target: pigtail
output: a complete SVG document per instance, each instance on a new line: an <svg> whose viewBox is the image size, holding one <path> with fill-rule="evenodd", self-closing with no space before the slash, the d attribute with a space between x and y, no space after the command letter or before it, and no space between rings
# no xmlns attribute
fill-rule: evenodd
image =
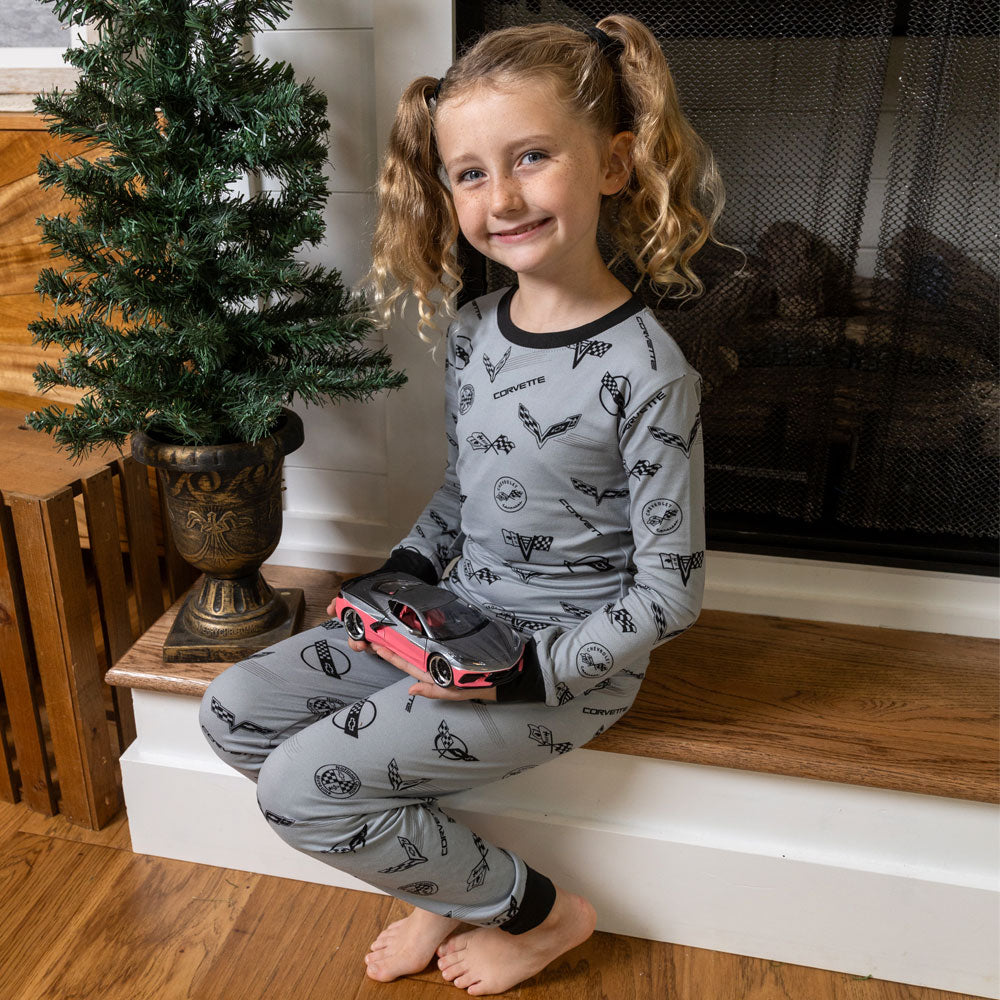
<svg viewBox="0 0 1000 1000"><path fill-rule="evenodd" d="M427 344L433 342L423 329L439 330L434 321L438 306L430 297L437 289L445 292L443 310L447 316L454 316L453 302L462 284L456 257L458 223L449 192L440 178L441 162L435 145L430 104L438 80L432 77L421 77L410 83L400 100L377 184L377 217L372 246L373 263L362 284L370 290L372 302L382 326L390 324L395 303L410 293L417 299L419 315L417 333Z"/></svg>
<svg viewBox="0 0 1000 1000"><path fill-rule="evenodd" d="M620 250L612 264L627 253L639 272L666 295L671 287L680 286L674 298L688 298L702 295L705 287L691 268L689 262L709 238L721 246L712 233L725 203L724 186L711 151L683 114L670 68L654 35L637 20L620 14L600 20L598 27L623 45L617 59L621 106L619 124L636 135L631 151L633 169L627 186L606 204L605 224Z"/></svg>

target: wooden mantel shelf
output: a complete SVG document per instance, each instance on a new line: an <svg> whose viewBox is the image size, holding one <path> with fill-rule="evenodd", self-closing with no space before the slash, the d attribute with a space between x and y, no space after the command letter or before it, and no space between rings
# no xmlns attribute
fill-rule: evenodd
<svg viewBox="0 0 1000 1000"><path fill-rule="evenodd" d="M1000 801L1000 679L995 640L705 610L694 628L656 651L637 703L621 721L588 745L589 749L989 802ZM163 664L160 649L178 608L179 601L154 624L106 676L110 684L200 696L226 663ZM305 588L307 607L303 629L320 623L342 577L325 571L265 565L264 574L272 584Z"/></svg>

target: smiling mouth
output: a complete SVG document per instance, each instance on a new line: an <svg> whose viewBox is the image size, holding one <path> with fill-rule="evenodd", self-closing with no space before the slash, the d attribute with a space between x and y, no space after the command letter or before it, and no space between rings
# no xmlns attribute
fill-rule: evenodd
<svg viewBox="0 0 1000 1000"><path fill-rule="evenodd" d="M537 222L526 224L518 228L506 231L493 233L492 235L497 238L510 238L522 236L529 234L551 221L549 217Z"/></svg>

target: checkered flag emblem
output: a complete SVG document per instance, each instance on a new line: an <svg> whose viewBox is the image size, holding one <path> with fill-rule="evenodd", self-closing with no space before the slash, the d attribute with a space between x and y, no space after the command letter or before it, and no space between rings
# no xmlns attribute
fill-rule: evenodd
<svg viewBox="0 0 1000 1000"><path fill-rule="evenodd" d="M682 583L686 586L692 571L703 566L704 560L704 552L700 551L687 556L676 553L660 553L661 566L666 569L678 570L681 575Z"/></svg>
<svg viewBox="0 0 1000 1000"><path fill-rule="evenodd" d="M678 448L688 457L701 420L700 413L696 418L687 440L677 434L652 425L648 429L649 433L658 441L669 446Z"/></svg>
<svg viewBox="0 0 1000 1000"><path fill-rule="evenodd" d="M662 608L657 603L652 603L652 611L654 620L657 630L657 641L662 641L666 636L668 627L665 614Z"/></svg>
<svg viewBox="0 0 1000 1000"><path fill-rule="evenodd" d="M468 436L467 441L474 450L491 451L495 451L498 455L501 451L505 454L509 454L514 449L515 445L509 438L502 434L492 441L485 433L477 431Z"/></svg>
<svg viewBox="0 0 1000 1000"><path fill-rule="evenodd" d="M607 391L609 396L618 409L619 412L623 417L627 401L620 387L616 378L606 371L601 380L602 387Z"/></svg>
<svg viewBox="0 0 1000 1000"><path fill-rule="evenodd" d="M565 601L560 602L562 608L569 614L581 620L585 619L590 616L591 612Z"/></svg>
<svg viewBox="0 0 1000 1000"><path fill-rule="evenodd" d="M449 528L447 523L442 516L433 509L429 511L429 517L441 530L441 534L453 537L457 537L457 531Z"/></svg>
<svg viewBox="0 0 1000 1000"><path fill-rule="evenodd" d="M597 487L571 476L571 481L574 487L579 491L595 499L597 507L603 500L621 498L630 496L628 488L614 489L606 489L598 493Z"/></svg>
<svg viewBox="0 0 1000 1000"><path fill-rule="evenodd" d="M555 536L533 535L525 535L506 529L502 529L503 540L506 544L519 547L522 555L527 562L535 551L549 551Z"/></svg>
<svg viewBox="0 0 1000 1000"><path fill-rule="evenodd" d="M627 473L629 477L634 476L640 480L643 476L652 476L661 468L661 464L651 463L644 459L639 459L631 469L626 469Z"/></svg>
<svg viewBox="0 0 1000 1000"><path fill-rule="evenodd" d="M543 432L537 421L523 403L518 406L518 415L522 423L533 435L540 449L549 439L563 434L575 427L581 418L582 414L573 415L551 425Z"/></svg>
<svg viewBox="0 0 1000 1000"><path fill-rule="evenodd" d="M227 725L231 735L240 730L256 733L263 735L275 733L273 729L269 729L250 721L237 722L234 714L219 702L217 698L211 697L211 709L213 714Z"/></svg>
<svg viewBox="0 0 1000 1000"><path fill-rule="evenodd" d="M473 837L475 845L480 855L480 860L472 870L469 875L467 881L467 891L471 891L476 888L480 887L485 882L486 872L490 869L487 860L488 849L485 843L477 834L473 833Z"/></svg>
<svg viewBox="0 0 1000 1000"><path fill-rule="evenodd" d="M397 762L394 757L388 764L387 771L390 783L392 788L397 791L402 791L423 783L430 779L424 778L408 780L402 780Z"/></svg>
<svg viewBox="0 0 1000 1000"><path fill-rule="evenodd" d="M575 369L583 358L589 356L600 358L612 347L611 343L588 339L579 342L571 346L574 352L573 369Z"/></svg>
<svg viewBox="0 0 1000 1000"><path fill-rule="evenodd" d="M611 622L617 625L622 633L635 633L637 630L634 620L630 612L624 608L614 608L613 604L608 604L604 609L606 615Z"/></svg>
<svg viewBox="0 0 1000 1000"><path fill-rule="evenodd" d="M488 355L483 354L483 362L489 376L491 383L493 383L497 375L503 368L509 358L512 349L509 346L506 351L498 363L494 367Z"/></svg>
<svg viewBox="0 0 1000 1000"><path fill-rule="evenodd" d="M382 873L386 873L390 874L409 869L419 864L427 862L427 858L423 856L419 850L413 842L407 838L402 836L397 836L397 840L402 847L406 855L406 860L394 866L378 870Z"/></svg>
<svg viewBox="0 0 1000 1000"><path fill-rule="evenodd" d="M529 733L530 738L541 746L549 748L551 752L561 754L566 753L574 747L571 742L554 742L552 731L546 726L532 723L528 723Z"/></svg>
<svg viewBox="0 0 1000 1000"><path fill-rule="evenodd" d="M484 567L469 573L470 578L475 578L484 583L491 585L500 579L498 575L494 573L487 567Z"/></svg>

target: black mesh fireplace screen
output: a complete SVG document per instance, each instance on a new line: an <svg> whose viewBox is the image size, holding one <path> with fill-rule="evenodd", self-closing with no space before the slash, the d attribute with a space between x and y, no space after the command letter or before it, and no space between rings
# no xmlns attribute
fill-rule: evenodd
<svg viewBox="0 0 1000 1000"><path fill-rule="evenodd" d="M728 194L717 237L744 250L748 259L709 243L692 261L706 294L681 305L639 289L705 380L706 503L710 546L983 572L995 568L998 530L998 253L997 6L984 0L916 0L906 5L873 0L764 5L733 2L495 0L456 4L460 51L484 30L551 19L583 28L612 12L628 11L648 25L662 42L687 117L712 149ZM512 282L514 275L463 247L467 298ZM626 260L615 272L631 288L637 277Z"/></svg>

